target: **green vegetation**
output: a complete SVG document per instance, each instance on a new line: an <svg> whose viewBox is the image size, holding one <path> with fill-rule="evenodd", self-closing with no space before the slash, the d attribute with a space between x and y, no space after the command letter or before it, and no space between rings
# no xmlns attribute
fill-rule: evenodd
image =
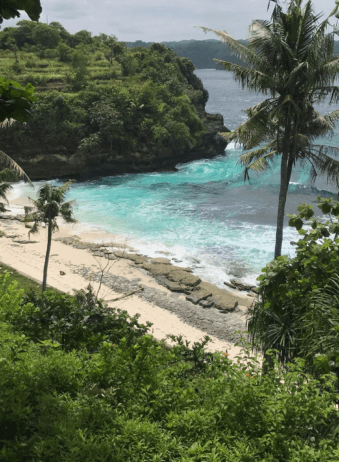
<svg viewBox="0 0 339 462"><path fill-rule="evenodd" d="M314 180L318 172L326 174L338 187L339 163L330 156L338 156L339 148L318 145L314 143L318 137L333 133L335 124L339 118L339 109L324 116L320 115L314 106L328 98L330 103L336 103L339 99L338 87L334 84L339 72L339 57L333 56L333 32L325 33L331 17L339 14L339 3L326 19L319 24L319 15L314 15L312 2L308 1L302 9L302 0L290 0L285 13L277 0L270 21L262 20L254 20L249 28L250 40L246 47L224 32L203 28L205 32L212 31L217 35L246 63L248 67L218 60L227 71L231 71L235 79L250 90L261 93L270 97L246 110L249 119L232 132L223 135L226 139L242 144L244 149L249 151L241 156L240 161L245 167L245 180L248 176L248 171L261 172L268 169L272 160L281 156L281 176L277 220L275 258L281 255L286 200L292 169L298 159L309 163Z"/></svg>
<svg viewBox="0 0 339 462"><path fill-rule="evenodd" d="M315 219L312 205L302 204L298 206L299 215L290 215L289 224L297 229L302 238L296 244L296 257L281 256L274 260L262 270L263 274L258 278L260 282L258 289L261 299L253 308L248 325L248 330L252 338L253 345L260 344L263 353L268 349L277 349L279 363L285 364L297 357L304 359L308 371L316 376L325 373L330 373L339 378L339 301L338 273L339 263L339 221L339 202L318 197L317 204L322 213L329 215L329 220Z"/></svg>
<svg viewBox="0 0 339 462"><path fill-rule="evenodd" d="M75 295L57 295L47 291L42 294L26 293L25 298L7 274L0 280L0 422L1 432L0 451L1 459L7 462L32 461L119 461L124 460L143 461L223 460L240 461L337 461L339 454L338 440L333 435L338 417L333 406L337 399L331 374L316 379L303 372L302 360L291 366L288 374L276 368L267 375L261 375L255 360L248 355L248 364L241 362L234 364L222 352L211 354L204 351L209 337L191 348L178 337L173 348L167 349L147 333L150 323L143 325L119 310L105 308L94 296L90 288Z"/></svg>
<svg viewBox="0 0 339 462"><path fill-rule="evenodd" d="M59 23L39 24L24 20L18 22L16 27L5 28L0 34L0 69L7 79L15 79L22 85L29 83L35 86L37 98L33 105L34 117L22 124L16 123L3 129L2 140L8 153L15 155L20 147L26 146L24 157L32 157L43 151L44 155L59 153L68 156L81 151L106 153L113 157L128 153L134 147L143 152L146 147L158 148L193 147L199 142L206 129L196 110L207 102L208 94L201 82L193 73L194 66L188 59L179 57L171 50L160 44L153 44L149 49L141 48L128 49L113 36L102 34L93 38L88 31L81 31L71 36ZM14 41L18 50L14 53L10 44Z"/></svg>
<svg viewBox="0 0 339 462"><path fill-rule="evenodd" d="M10 266L6 265L1 262L0 265L0 279L7 273L9 274L8 281L9 285L15 281L18 282L17 289L23 289L24 293L28 293L31 289L35 292L41 292L42 285L41 284L22 274ZM57 293L62 293L57 289L49 287L48 286L48 290ZM0 238L3 237L4 232L1 232Z"/></svg>
<svg viewBox="0 0 339 462"><path fill-rule="evenodd" d="M330 217L328 221L315 220L312 206L301 204L288 223L300 233L296 258L279 257L263 269L259 287L260 300L254 305L249 325L252 344L242 342L246 355L233 364L225 352L206 353L209 336L191 346L180 337L169 336L175 345L170 349L147 333L152 323L138 324L139 314L131 318L127 312L108 307L95 296L90 285L73 296L45 289L53 219L60 213L72 221L70 203L63 203L68 183L61 187L42 186L35 211L26 217L35 221L33 233L41 221L48 222L50 229L43 287L18 273L0 265L0 460L6 462L81 462L110 461L156 462L212 461L249 462L336 462L339 458L338 378L339 374L339 288L338 284L339 202L318 198L318 207ZM15 73L23 84L29 77L40 86L34 109L35 119L5 129L5 137L15 133L16 139L36 141L40 139L55 150L62 140L65 149L83 150L106 149L112 156L116 149L150 140L158 146L196 142L203 130L194 105L204 104L208 96L193 73L192 63L177 56L161 44L127 50L114 37L101 34L95 39L85 30L71 36L58 22L47 25L21 21L18 28L8 28L0 33L0 47L5 50L1 58L9 74ZM250 347L261 348L267 360L262 371L256 359L250 355ZM16 105L23 94L15 82L4 82ZM232 67L238 78L249 82L256 71ZM5 200L7 172L1 175L0 196ZM329 52L334 42L318 40ZM5 18L16 15L5 7L1 12ZM300 11L295 11L286 19L300 19ZM39 2L31 0L29 5L34 14ZM286 98L277 105L283 115ZM49 87L57 82L62 93ZM302 135L306 138L307 130L302 126ZM335 120L333 114L326 127ZM252 109L251 118L258 117Z"/></svg>
<svg viewBox="0 0 339 462"><path fill-rule="evenodd" d="M73 182L72 180L57 188L49 183L42 184L39 189L37 201L30 198L35 207L29 207L25 206L25 221L29 222L33 221L34 223L28 234L29 236L39 232L40 223L47 223L48 233L47 245L43 276L42 293L46 290L47 274L53 232L59 229L58 227L56 218L59 216L63 218L67 223L74 223L78 221L73 216L72 208L75 201L64 202L65 196L69 188Z"/></svg>

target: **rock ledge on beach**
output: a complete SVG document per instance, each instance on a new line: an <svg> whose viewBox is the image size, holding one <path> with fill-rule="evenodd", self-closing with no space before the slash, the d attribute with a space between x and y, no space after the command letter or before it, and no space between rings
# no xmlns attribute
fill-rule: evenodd
<svg viewBox="0 0 339 462"><path fill-rule="evenodd" d="M116 258L122 258L127 259L134 263L137 267L142 268L148 272L157 282L173 292L185 293L187 301L207 309L212 307L217 309L222 313L234 312L238 305L243 305L248 307L252 304L253 300L238 297L225 289L221 289L210 283L203 281L197 276L193 275L191 268L181 267L172 265L168 259L160 257L158 258L153 258L134 253L118 250L109 253L104 250L106 248L112 248L112 244L94 244L81 241L78 237L70 238L57 238L57 240L74 247L83 249L86 248L95 255L111 259Z"/></svg>

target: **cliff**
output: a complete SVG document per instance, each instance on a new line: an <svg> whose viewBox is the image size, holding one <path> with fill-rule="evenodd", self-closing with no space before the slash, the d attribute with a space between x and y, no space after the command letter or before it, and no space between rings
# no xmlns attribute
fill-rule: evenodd
<svg viewBox="0 0 339 462"><path fill-rule="evenodd" d="M208 131L201 139L200 143L192 149L188 146L176 149L157 146L153 143L139 145L125 154L114 150L110 153L99 149L93 153L78 151L71 155L64 151L62 146L53 153L45 154L39 146L34 156L28 155L32 150L31 146L23 147L19 150L14 151L10 145L2 144L2 149L16 161L33 181L54 179L58 178L83 180L103 176L109 176L130 173L137 173L163 171L175 171L176 164L207 158L211 158L223 154L227 144L226 140L217 133L230 131L223 125L223 116L219 114L210 114L206 113L203 106L198 106L197 111Z"/></svg>

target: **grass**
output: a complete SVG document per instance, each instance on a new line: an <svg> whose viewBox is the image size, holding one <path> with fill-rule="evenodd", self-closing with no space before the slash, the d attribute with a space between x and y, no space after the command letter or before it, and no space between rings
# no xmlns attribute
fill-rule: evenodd
<svg viewBox="0 0 339 462"><path fill-rule="evenodd" d="M31 289L37 293L41 293L42 288L42 284L38 283L34 280L24 275L16 270L12 267L1 262L0 263L0 279L6 272L10 272L10 282L17 281L18 283L17 289L24 289L26 294ZM48 290L57 293L64 293L52 287L48 286Z"/></svg>

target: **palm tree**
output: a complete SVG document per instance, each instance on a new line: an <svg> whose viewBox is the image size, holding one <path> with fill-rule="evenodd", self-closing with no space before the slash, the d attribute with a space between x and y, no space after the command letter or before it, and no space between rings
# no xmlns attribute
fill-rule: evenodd
<svg viewBox="0 0 339 462"><path fill-rule="evenodd" d="M30 230L28 235L34 234L39 232L39 226L42 222L48 225L48 240L44 267L43 278L42 292L46 291L47 272L51 246L52 233L60 228L58 228L56 217L61 216L67 223L74 223L78 221L73 218L72 206L75 201L64 202L65 196L70 186L75 180L70 180L60 187L56 187L49 183L46 183L40 186L38 193L38 199L34 200L29 197L36 209L33 211L34 207L29 207L25 206L25 221L34 221L34 225Z"/></svg>
<svg viewBox="0 0 339 462"><path fill-rule="evenodd" d="M240 44L226 32L201 27L205 32L212 31L245 63L247 67L215 59L214 61L233 73L234 78L250 90L263 94L270 97L246 110L248 120L230 133L220 133L223 137L241 144L247 152L240 157L240 163L245 166L244 180L248 179L249 170L256 172L266 171L277 156L281 156L280 187L278 206L275 252L275 259L281 254L286 199L293 166L299 161L303 163L309 162L311 167L311 179L314 181L318 173L323 173L339 187L339 162L331 157L339 154L339 148L318 145L313 142L320 136L333 132L335 123L339 118L339 110L334 111L323 117L313 106L330 96L330 103L337 102L339 98L339 87L333 85L339 73L339 58L333 56L334 40L334 32L325 33L331 17L338 14L338 4L326 19L319 24L320 15L314 14L311 0L302 8L302 0L290 0L285 14L278 0L272 0L276 4L270 20L254 20L249 29L249 40L247 45Z"/></svg>

